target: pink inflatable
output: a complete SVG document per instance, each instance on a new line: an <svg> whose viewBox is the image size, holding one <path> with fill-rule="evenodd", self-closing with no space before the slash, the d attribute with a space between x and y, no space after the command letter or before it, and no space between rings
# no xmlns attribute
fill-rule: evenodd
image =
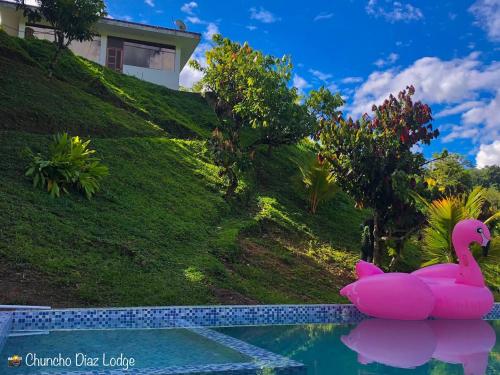
<svg viewBox="0 0 500 375"><path fill-rule="evenodd" d="M433 358L443 362L454 364L461 364L464 368L464 373L470 375L484 375L487 369L489 353L495 345L496 335L492 327L486 322L482 320L449 321L444 320L405 321L370 319L362 322L347 335L341 337L342 342L352 350L358 353L358 363L367 364L374 362L394 367L408 369L423 365Z"/></svg>
<svg viewBox="0 0 500 375"><path fill-rule="evenodd" d="M449 319L480 319L492 309L494 301L491 291L486 287L482 273L469 248L470 244L474 242L486 247L490 239L490 231L481 221L469 219L459 222L455 227L452 234L452 241L460 264L441 264L423 268L410 274L402 273L385 273L373 264L362 261L356 265L356 272L359 279L343 288L340 293L345 296L362 312L371 316L386 319L413 320L421 320L430 317Z"/></svg>

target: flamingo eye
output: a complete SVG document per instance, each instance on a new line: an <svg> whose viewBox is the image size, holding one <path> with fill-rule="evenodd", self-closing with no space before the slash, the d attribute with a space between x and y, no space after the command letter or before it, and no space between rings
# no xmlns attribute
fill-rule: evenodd
<svg viewBox="0 0 500 375"><path fill-rule="evenodd" d="M483 229L481 228L477 228L477 233L482 234L483 233Z"/></svg>

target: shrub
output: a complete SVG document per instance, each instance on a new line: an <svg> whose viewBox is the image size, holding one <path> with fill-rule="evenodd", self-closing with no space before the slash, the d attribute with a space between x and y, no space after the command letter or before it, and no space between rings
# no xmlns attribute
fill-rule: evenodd
<svg viewBox="0 0 500 375"><path fill-rule="evenodd" d="M421 197L417 197L424 207L424 211L428 224L423 231L423 245L424 257L427 261L422 265L425 266L440 263L456 262L456 258L452 240L452 233L456 224L462 220L470 218L476 219L480 217L482 209L486 202L486 196L487 190L481 187L477 187L470 193L456 196L452 196L436 200L429 203ZM500 215L499 211L490 217L482 220L487 224L494 222Z"/></svg>
<svg viewBox="0 0 500 375"><path fill-rule="evenodd" d="M90 140L84 142L77 136L71 137L66 133L54 135L53 141L49 146L47 158L40 154L31 154L31 161L26 170L26 176L32 178L34 187L39 187L46 188L52 197L59 197L61 192L68 193L69 189L73 188L84 193L89 200L100 188L99 182L108 174L108 168L100 163L100 160L94 157L95 151L89 148Z"/></svg>
<svg viewBox="0 0 500 375"><path fill-rule="evenodd" d="M325 160L319 160L315 158L314 160L303 167L299 166L301 172L302 182L305 190L308 196L310 212L315 215L319 203L332 199L339 189L331 172L331 165Z"/></svg>

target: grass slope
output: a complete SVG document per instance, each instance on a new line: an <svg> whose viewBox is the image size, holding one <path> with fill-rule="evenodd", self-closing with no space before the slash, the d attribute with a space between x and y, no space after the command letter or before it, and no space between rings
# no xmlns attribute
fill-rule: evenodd
<svg viewBox="0 0 500 375"><path fill-rule="evenodd" d="M354 210L352 202L343 194L321 207L317 215L312 216L305 210L306 202L297 184L298 170L295 162L312 156L307 144L279 149L270 156L260 152L256 157L254 172L245 175L237 202L228 203L222 199L222 184L217 169L207 157L205 139L217 121L213 113L198 94L173 91L104 69L69 53L64 55L53 79L47 79L46 65L51 52L50 44L39 41L26 41L8 37L0 32L0 213L0 283L9 287L0 289L0 299L5 303L28 303L60 305L160 305L168 304L339 302L338 290L350 277L358 251L359 227L365 213ZM34 189L24 175L27 146L34 151L44 151L52 133L64 130L92 138L92 145L110 170L100 193L91 201L75 194L52 200L44 191Z"/></svg>

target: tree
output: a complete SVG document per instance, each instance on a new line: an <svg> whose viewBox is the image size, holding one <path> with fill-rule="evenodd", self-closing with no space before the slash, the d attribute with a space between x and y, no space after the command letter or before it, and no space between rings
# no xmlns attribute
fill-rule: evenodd
<svg viewBox="0 0 500 375"><path fill-rule="evenodd" d="M446 153L444 156L436 154L432 156L436 159L431 164L430 162L426 175L428 184L432 187L438 190L441 195L455 195L464 193L472 189L471 163L461 155L453 153L449 154Z"/></svg>
<svg viewBox="0 0 500 375"><path fill-rule="evenodd" d="M487 188L490 187L494 187L498 190L500 190L500 166L493 165L495 166L488 166L481 169L472 169L472 177L474 185L482 186Z"/></svg>
<svg viewBox="0 0 500 375"><path fill-rule="evenodd" d="M292 66L289 57L275 58L253 49L246 43L240 44L216 34L213 38L215 46L206 53L206 67L195 61L190 62L192 66L203 73L200 84L212 104L219 119L219 127L215 130L209 143L216 164L222 168L222 174L228 181L226 196L233 195L238 185L238 176L241 170L250 163L257 148L264 145L270 152L272 148L287 144L292 144L313 133L315 122L305 106L299 103L297 89L289 87Z"/></svg>
<svg viewBox="0 0 500 375"><path fill-rule="evenodd" d="M16 0L19 8L23 10L24 16L28 18L29 22L36 22L45 21L49 23L54 31L54 43L56 47L56 51L50 64L49 73L51 76L61 52L65 49L75 40L82 42L92 40L96 35L92 28L95 23L102 17L106 15L106 7L103 0L37 0L38 6L34 7L26 4L26 0Z"/></svg>
<svg viewBox="0 0 500 375"><path fill-rule="evenodd" d="M410 192L418 188L418 176L423 174L423 167L425 160L422 154L414 151L414 145L427 144L440 133L429 123L432 119L431 110L426 104L411 101L415 91L412 86L400 92L397 98L392 95L379 106L373 106L373 119L366 114L356 121L350 118L346 120L338 109L339 100L326 89L310 95L314 99L307 101L319 118L319 129L315 137L321 146L321 156L329 161L338 185L355 200L358 207L367 207L373 210L374 230L374 263L381 264L381 238L383 234L390 234L390 228L400 230L406 227L414 220L416 210L410 197Z"/></svg>

